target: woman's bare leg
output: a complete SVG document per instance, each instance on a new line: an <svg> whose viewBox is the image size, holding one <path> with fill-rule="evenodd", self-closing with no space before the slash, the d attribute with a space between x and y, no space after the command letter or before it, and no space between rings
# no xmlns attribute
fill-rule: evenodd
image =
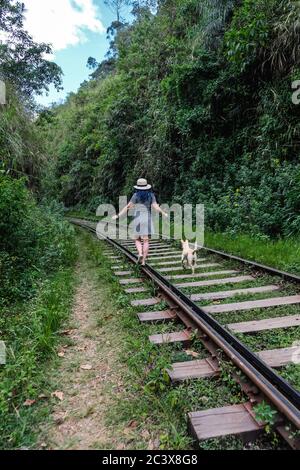
<svg viewBox="0 0 300 470"><path fill-rule="evenodd" d="M145 264L149 253L149 238L147 237L143 237L143 264Z"/></svg>
<svg viewBox="0 0 300 470"><path fill-rule="evenodd" d="M142 242L140 238L136 239L135 238L135 242L136 248L138 252L139 256L143 256L143 247Z"/></svg>

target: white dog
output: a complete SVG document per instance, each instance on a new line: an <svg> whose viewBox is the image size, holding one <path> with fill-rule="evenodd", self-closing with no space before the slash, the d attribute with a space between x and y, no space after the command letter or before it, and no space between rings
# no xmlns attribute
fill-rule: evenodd
<svg viewBox="0 0 300 470"><path fill-rule="evenodd" d="M183 252L182 253L182 264L184 269L188 269L186 268L189 267L192 269L192 273L194 274L197 267L197 249L198 251L197 242L196 241L195 246L194 248L190 248L189 241L187 240L185 241L181 240Z"/></svg>

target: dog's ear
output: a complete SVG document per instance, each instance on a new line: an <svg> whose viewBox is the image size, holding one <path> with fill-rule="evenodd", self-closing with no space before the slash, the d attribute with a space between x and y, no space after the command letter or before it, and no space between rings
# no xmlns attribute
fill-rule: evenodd
<svg viewBox="0 0 300 470"><path fill-rule="evenodd" d="M197 240L195 243L193 254L197 253L198 249Z"/></svg>

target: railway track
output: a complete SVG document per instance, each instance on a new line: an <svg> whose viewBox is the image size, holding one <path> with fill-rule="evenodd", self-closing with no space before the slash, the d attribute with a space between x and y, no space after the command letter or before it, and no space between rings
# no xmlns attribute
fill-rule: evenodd
<svg viewBox="0 0 300 470"><path fill-rule="evenodd" d="M223 360L234 365L231 373L246 398L243 403L207 410L191 411L188 416L189 428L193 436L200 441L223 436L237 435L249 440L262 431L268 423L260 421L255 410L258 404L272 405L277 411L274 428L293 449L300 449L300 394L295 385L285 379L284 369L292 364L300 364L300 346L295 343L280 347L280 337L278 347L263 347L269 342L263 337L271 332L289 331L291 340L300 339L300 277L214 250L204 249L200 252L197 269L194 275L182 270L180 250L163 239L152 241L148 264L140 268L138 277L129 264L135 265L137 261L134 244L130 239L117 241L106 238L107 247L105 253L111 260L113 272L128 295L132 296L131 304L135 309L141 323L174 322L185 327L168 333L151 335L148 340L157 345L179 343L184 346L189 345L195 334L207 351L207 357L173 364L168 373L173 383L219 376ZM96 223L79 219L69 219L73 223L96 234ZM155 288L155 295L151 295L148 284L149 279Z"/></svg>

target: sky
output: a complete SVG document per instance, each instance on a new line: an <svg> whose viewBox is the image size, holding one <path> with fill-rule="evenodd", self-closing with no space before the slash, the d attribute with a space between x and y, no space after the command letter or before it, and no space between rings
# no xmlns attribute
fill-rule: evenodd
<svg viewBox="0 0 300 470"><path fill-rule="evenodd" d="M88 78L91 72L86 66L88 57L95 57L99 63L105 56L108 49L109 43L106 37L106 30L115 18L113 12L104 4L104 0L22 0L26 8L24 27L29 32L36 42L44 42L52 44L53 54L47 59L54 60L62 69L64 74L63 81L64 90L58 93L52 86L48 96L37 97L37 102L45 106L64 99L68 93L76 91L82 82ZM130 15L128 10L123 12L123 16L128 19Z"/></svg>

